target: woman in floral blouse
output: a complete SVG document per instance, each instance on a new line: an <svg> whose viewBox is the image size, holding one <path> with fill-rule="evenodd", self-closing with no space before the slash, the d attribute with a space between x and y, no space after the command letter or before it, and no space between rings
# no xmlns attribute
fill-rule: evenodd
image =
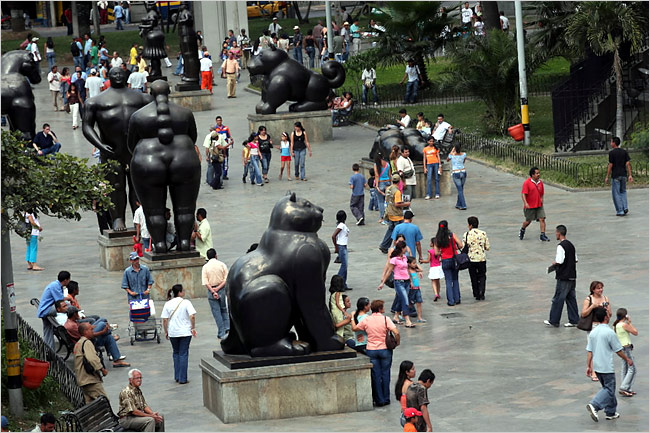
<svg viewBox="0 0 650 433"><path fill-rule="evenodd" d="M473 295L476 300L485 300L486 268L486 253L490 248L488 237L484 231L478 230L479 222L478 218L474 216L470 216L467 220L469 230L463 235L463 239L469 247L468 254L470 260L469 269L469 273L472 285Z"/></svg>

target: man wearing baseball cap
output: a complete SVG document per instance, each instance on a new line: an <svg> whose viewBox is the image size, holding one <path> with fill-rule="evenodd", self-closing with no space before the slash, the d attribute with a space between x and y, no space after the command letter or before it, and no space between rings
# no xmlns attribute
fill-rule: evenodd
<svg viewBox="0 0 650 433"><path fill-rule="evenodd" d="M154 281L153 280L149 269L146 265L140 264L138 253L134 251L129 254L129 260L131 264L124 272L121 287L126 290L128 296L128 300L135 300L141 298L148 298Z"/></svg>
<svg viewBox="0 0 650 433"><path fill-rule="evenodd" d="M386 188L385 194L386 206L386 210L385 214L388 218L387 230L379 248L382 253L386 254L391 243L393 230L397 225L402 223L404 219L402 208L410 207L410 202L402 202L402 195L398 187L398 185L401 179L399 174L396 173L391 176L392 184Z"/></svg>
<svg viewBox="0 0 650 433"><path fill-rule="evenodd" d="M282 26L279 25L277 16L274 16L270 25L269 23L268 29L270 33L270 34L274 33L278 34L281 29L282 31Z"/></svg>
<svg viewBox="0 0 650 433"><path fill-rule="evenodd" d="M422 412L414 408L408 408L404 410L404 416L406 420L404 427L404 432L418 432L416 425L421 421Z"/></svg>

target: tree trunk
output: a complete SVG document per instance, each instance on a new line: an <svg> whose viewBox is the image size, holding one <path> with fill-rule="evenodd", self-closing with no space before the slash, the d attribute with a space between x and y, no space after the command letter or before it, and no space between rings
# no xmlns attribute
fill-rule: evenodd
<svg viewBox="0 0 650 433"><path fill-rule="evenodd" d="M624 121L623 86L622 67L618 49L616 49L614 53L614 67L616 79L616 134L622 141L625 132Z"/></svg>
<svg viewBox="0 0 650 433"><path fill-rule="evenodd" d="M500 25L499 12L498 5L496 1L482 1L481 4L483 11L483 21L485 26L485 30L494 29L500 29Z"/></svg>
<svg viewBox="0 0 650 433"><path fill-rule="evenodd" d="M23 10L19 4L14 4L17 2L12 2L10 11L11 17L11 21L12 31L17 32L21 32L25 30L23 15Z"/></svg>
<svg viewBox="0 0 650 433"><path fill-rule="evenodd" d="M95 34L97 37L101 35L101 29L100 16L98 7L97 2L92 1L94 2L91 3L92 7L93 25Z"/></svg>
<svg viewBox="0 0 650 433"><path fill-rule="evenodd" d="M77 12L77 16L79 28L79 32L78 36L82 38L85 33L90 34L90 25L89 21L91 6L89 2L81 1L76 1Z"/></svg>
<svg viewBox="0 0 650 433"><path fill-rule="evenodd" d="M304 18L305 22L304 20L305 23L309 23L309 19L310 11L312 3L313 2L309 2L308 5L308 7Z"/></svg>
<svg viewBox="0 0 650 433"><path fill-rule="evenodd" d="M298 1L294 1L292 2L293 8L297 17L298 21L299 24L304 22L303 21L302 14L301 14Z"/></svg>

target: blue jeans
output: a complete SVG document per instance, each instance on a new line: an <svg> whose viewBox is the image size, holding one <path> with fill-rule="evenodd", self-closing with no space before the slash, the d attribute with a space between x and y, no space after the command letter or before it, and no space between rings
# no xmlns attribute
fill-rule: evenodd
<svg viewBox="0 0 650 433"><path fill-rule="evenodd" d="M260 170L260 159L259 155L251 155L250 160L251 180L254 180L256 184L262 184L263 182Z"/></svg>
<svg viewBox="0 0 650 433"><path fill-rule="evenodd" d="M376 188L370 188L370 197L369 206L368 210L372 211L375 210L379 210L379 208L378 197L379 193L377 193Z"/></svg>
<svg viewBox="0 0 650 433"><path fill-rule="evenodd" d="M61 82L60 92L64 106L67 102L67 91L69 90L70 84L67 82Z"/></svg>
<svg viewBox="0 0 650 433"><path fill-rule="evenodd" d="M115 18L116 24L116 30L124 30L124 28L122 22L122 17L118 18Z"/></svg>
<svg viewBox="0 0 650 433"><path fill-rule="evenodd" d="M218 159L211 161L212 171L212 179L210 183L213 189L221 188L222 184L221 176L222 174L222 163L218 162Z"/></svg>
<svg viewBox="0 0 650 433"><path fill-rule="evenodd" d="M405 103L414 103L416 102L418 86L418 80L413 80L415 81L411 81L407 82L406 86Z"/></svg>
<svg viewBox="0 0 650 433"><path fill-rule="evenodd" d="M372 382L372 387L377 400L376 403L385 404L390 402L390 372L392 361L393 351L386 349L381 349L379 350L366 350L366 353L372 364L371 376Z"/></svg>
<svg viewBox="0 0 650 433"><path fill-rule="evenodd" d="M305 164L306 152L306 148L301 150L294 150L294 163L295 173L294 173L296 180L299 176L301 180L305 179L306 173Z"/></svg>
<svg viewBox="0 0 650 433"><path fill-rule="evenodd" d="M339 270L337 274L343 278L345 287L347 288L347 280L348 258L348 250L347 245L338 245L338 255L341 262Z"/></svg>
<svg viewBox="0 0 650 433"><path fill-rule="evenodd" d="M392 233L396 225L401 224L402 220L398 221L394 221L388 220L387 223L387 229L384 238L381 243L380 245L380 249L386 250L391 246L392 240Z"/></svg>
<svg viewBox="0 0 650 433"><path fill-rule="evenodd" d="M183 63L182 58L181 56L178 60L177 66L174 72L174 74L178 75L182 75L184 70L184 66Z"/></svg>
<svg viewBox="0 0 650 433"><path fill-rule="evenodd" d="M79 56L73 57L74 66L75 68L78 66L83 69L83 55L81 55Z"/></svg>
<svg viewBox="0 0 650 433"><path fill-rule="evenodd" d="M438 171L439 167L439 163L432 164L427 164L427 191L426 195L432 198L433 186L433 182L435 179L435 195L438 196L440 195L439 184L439 176Z"/></svg>
<svg viewBox="0 0 650 433"><path fill-rule="evenodd" d="M49 69L51 71L52 68L55 64L56 66L56 53L54 52L50 52L52 53L46 53Z"/></svg>
<svg viewBox="0 0 650 433"><path fill-rule="evenodd" d="M394 280L395 289L396 293L396 298L399 299L400 307L397 307L397 304L395 304L395 311L401 311L403 316L406 317L410 312L409 306L408 295L410 287L410 280Z"/></svg>
<svg viewBox="0 0 650 433"><path fill-rule="evenodd" d="M208 294L208 299L212 314L218 327L217 337L222 340L230 330L230 322L225 292L221 291L219 299L215 299L209 291Z"/></svg>
<svg viewBox="0 0 650 433"><path fill-rule="evenodd" d="M615 373L603 373L595 372L600 382L602 387L592 400L591 403L597 411L604 409L606 415L609 416L616 414L617 403L616 394L616 380Z"/></svg>
<svg viewBox="0 0 650 433"><path fill-rule="evenodd" d="M53 145L47 148L41 149L43 156L50 154L53 154L58 153L61 147L61 144L59 143L53 143Z"/></svg>
<svg viewBox="0 0 650 433"><path fill-rule="evenodd" d="M457 198L456 207L458 208L465 209L467 206L465 201L464 192L463 193L466 176L466 172L459 172L455 173L452 173L452 178L457 189Z"/></svg>
<svg viewBox="0 0 650 433"><path fill-rule="evenodd" d="M96 347L104 347L109 355L111 355L114 361L118 361L121 355L116 342L112 334L110 328L107 333L103 335L94 338L93 342ZM94 323L94 331L99 332L108 326L107 321L99 320Z"/></svg>
<svg viewBox="0 0 650 433"><path fill-rule="evenodd" d="M368 89L364 84L362 91L362 100L363 104L367 104L367 99ZM373 102L377 103L378 99L376 85L373 85L371 88L373 96Z"/></svg>
<svg viewBox="0 0 650 433"><path fill-rule="evenodd" d="M214 167L213 167L211 162L208 160L208 165L206 175L206 183L210 185L211 185L214 177Z"/></svg>
<svg viewBox="0 0 650 433"><path fill-rule="evenodd" d="M579 320L579 315L577 306L575 289L576 285L576 280L556 280L556 288L551 307L549 318L550 323L555 326L559 326L564 303L566 302L569 322L573 324L577 324Z"/></svg>
<svg viewBox="0 0 650 433"><path fill-rule="evenodd" d="M622 382L620 388L621 390L630 391L636 374L636 365L629 366L625 360L621 360L622 364L621 377ZM632 352L632 348L628 346L629 347L623 347L623 351L627 357L633 360Z"/></svg>
<svg viewBox="0 0 650 433"><path fill-rule="evenodd" d="M341 63L343 63L344 62L343 55L342 53L335 53L334 58L335 61Z"/></svg>
<svg viewBox="0 0 650 433"><path fill-rule="evenodd" d="M617 215L623 215L628 208L627 200L626 185L626 176L620 176L618 177L614 177L611 179L612 193L613 200Z"/></svg>
<svg viewBox="0 0 650 433"><path fill-rule="evenodd" d="M268 152L270 153L261 153L262 174L265 176L267 175L269 170L271 158L272 158L272 153Z"/></svg>
<svg viewBox="0 0 650 433"><path fill-rule="evenodd" d="M447 304L451 306L455 305L461 301L460 291L458 277L458 269L457 271L454 257L442 260L442 268L445 278L446 290Z"/></svg>
<svg viewBox="0 0 650 433"><path fill-rule="evenodd" d="M314 68L315 51L314 47L306 47L305 50L306 51L308 56L309 56L309 68L312 69Z"/></svg>
<svg viewBox="0 0 650 433"><path fill-rule="evenodd" d="M192 337L190 334L190 336L178 337L170 337L170 341L173 349L174 377L177 382L183 383L187 382L187 375L189 355L189 348Z"/></svg>
<svg viewBox="0 0 650 433"><path fill-rule="evenodd" d="M297 47L294 47L294 52L293 50L295 60L302 65L303 61L302 48L301 46Z"/></svg>

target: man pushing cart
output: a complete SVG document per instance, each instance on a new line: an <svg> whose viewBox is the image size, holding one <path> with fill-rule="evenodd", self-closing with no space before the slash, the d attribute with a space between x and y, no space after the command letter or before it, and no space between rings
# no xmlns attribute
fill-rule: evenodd
<svg viewBox="0 0 650 433"><path fill-rule="evenodd" d="M129 304L129 318L130 322L129 329L130 341L132 345L137 341L151 340L156 339L160 344L160 333L161 329L155 317L155 310L153 306L153 302L149 297L153 282L150 271L146 265L140 264L138 253L134 251L129 254L129 260L131 264L124 272L122 282L122 288L126 290Z"/></svg>

